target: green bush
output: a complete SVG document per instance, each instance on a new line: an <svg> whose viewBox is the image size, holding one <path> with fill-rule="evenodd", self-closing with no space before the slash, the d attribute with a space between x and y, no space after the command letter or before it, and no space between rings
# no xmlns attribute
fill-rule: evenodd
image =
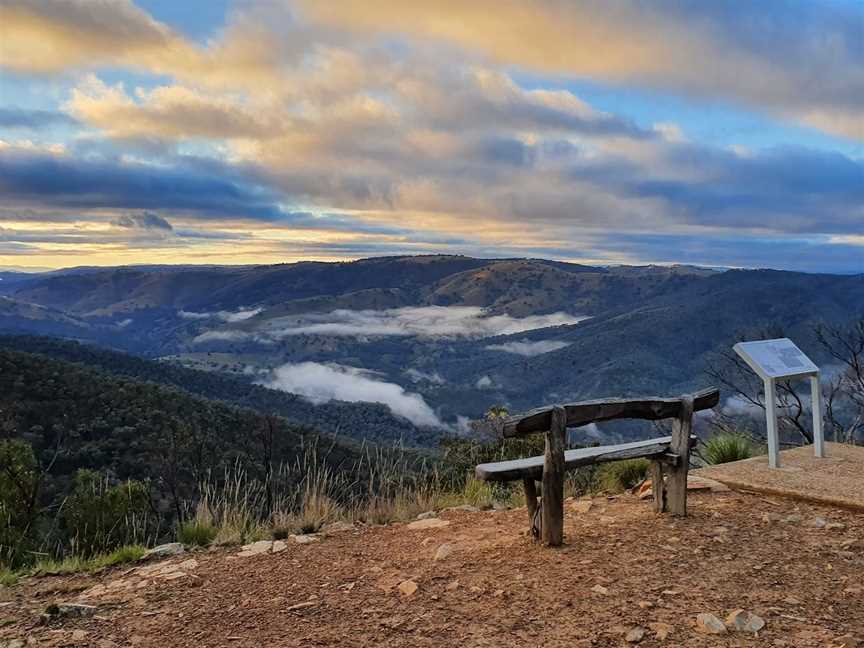
<svg viewBox="0 0 864 648"><path fill-rule="evenodd" d="M197 519L193 519L184 522L179 525L177 531L177 540L187 546L191 546L206 547L213 543L217 535L218 531L215 525L204 520Z"/></svg>
<svg viewBox="0 0 864 648"><path fill-rule="evenodd" d="M152 512L146 485L141 482L129 481L111 486L105 477L96 472L88 470L80 470L76 473L73 491L63 507L62 520L69 537L72 554L86 558L108 552L125 545L145 544L155 536L158 528L158 521Z"/></svg>
<svg viewBox="0 0 864 648"><path fill-rule="evenodd" d="M41 479L41 472L31 446L22 440L0 440L0 564L14 568L23 564L33 547L35 526L39 512L39 491Z"/></svg>
<svg viewBox="0 0 864 648"><path fill-rule="evenodd" d="M44 575L57 575L86 572L94 572L105 568L137 561L145 554L146 550L142 545L127 545L118 548L108 553L100 554L88 558L84 558L78 555L71 555L59 560L40 560L33 569L33 574Z"/></svg>
<svg viewBox="0 0 864 648"><path fill-rule="evenodd" d="M650 466L650 461L643 458L639 458L601 464L596 473L597 485L600 489L615 492L622 492L634 487L646 479Z"/></svg>
<svg viewBox="0 0 864 648"><path fill-rule="evenodd" d="M714 435L705 442L704 457L709 464L721 464L751 458L755 453L752 441L745 435L735 432L725 432Z"/></svg>

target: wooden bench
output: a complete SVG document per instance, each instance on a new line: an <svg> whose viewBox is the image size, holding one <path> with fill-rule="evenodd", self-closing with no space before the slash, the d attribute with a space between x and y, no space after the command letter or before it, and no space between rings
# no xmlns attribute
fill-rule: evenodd
<svg viewBox="0 0 864 648"><path fill-rule="evenodd" d="M523 481L529 517L534 535L550 546L559 546L563 540L563 488L565 471L576 467L618 460L644 457L652 460L652 482L656 512L668 511L675 515L686 516L687 480L690 449L696 440L691 434L693 412L713 408L719 401L719 390L711 388L693 394L672 398L650 398L594 400L542 408L504 420L501 429L504 437L515 437L544 432L546 436L545 452L542 456L478 465L475 471L477 478L486 481ZM583 426L591 423L619 419L659 420L673 418L672 436L609 446L565 450L567 428ZM542 495L539 509L535 481L542 481Z"/></svg>

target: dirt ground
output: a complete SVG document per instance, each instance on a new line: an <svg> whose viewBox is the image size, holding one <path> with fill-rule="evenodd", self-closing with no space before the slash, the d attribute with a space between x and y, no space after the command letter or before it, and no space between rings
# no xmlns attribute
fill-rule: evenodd
<svg viewBox="0 0 864 648"><path fill-rule="evenodd" d="M426 646L490 647L524 645L551 647L610 646L783 646L794 648L853 645L864 638L864 515L850 511L739 492L690 494L690 517L679 519L654 514L651 502L628 496L604 498L567 503L566 546L555 550L537 546L525 535L526 511L442 512L445 527L413 529L404 524L343 530L305 545L288 540L279 552L240 557L237 548L195 552L158 562L86 576L29 578L13 588L0 590L0 646L206 648ZM709 612L722 619L737 607L752 611L767 622L762 632L707 635L696 630L696 615ZM97 606L93 614L84 618L58 617L40 624L40 615L50 603L77 602ZM671 631L664 641L656 637L664 629Z"/></svg>

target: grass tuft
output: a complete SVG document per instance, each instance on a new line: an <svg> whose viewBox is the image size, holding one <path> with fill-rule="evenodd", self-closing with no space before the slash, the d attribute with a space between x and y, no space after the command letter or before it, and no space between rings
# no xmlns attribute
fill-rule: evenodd
<svg viewBox="0 0 864 648"><path fill-rule="evenodd" d="M639 458L601 464L596 473L597 484L600 489L613 492L622 492L636 486L646 479L650 466L650 461L643 458Z"/></svg>
<svg viewBox="0 0 864 648"><path fill-rule="evenodd" d="M705 442L704 457L709 464L720 464L751 458L755 453L754 445L748 437L738 432L725 432L714 435Z"/></svg>

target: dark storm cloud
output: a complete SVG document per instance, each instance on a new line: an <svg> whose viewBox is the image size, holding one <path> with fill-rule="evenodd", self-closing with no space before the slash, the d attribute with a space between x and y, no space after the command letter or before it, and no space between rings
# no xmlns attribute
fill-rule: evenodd
<svg viewBox="0 0 864 648"><path fill-rule="evenodd" d="M244 218L274 222L286 216L276 203L277 198L273 193L220 166L223 175L189 168L148 165L105 159L85 160L23 150L0 150L0 197L7 201L76 209L88 208L169 209L183 210L202 217L219 218Z"/></svg>
<svg viewBox="0 0 864 648"><path fill-rule="evenodd" d="M146 212L138 214L123 215L111 222L118 227L150 230L157 230L172 231L173 227L167 220L151 212Z"/></svg>

